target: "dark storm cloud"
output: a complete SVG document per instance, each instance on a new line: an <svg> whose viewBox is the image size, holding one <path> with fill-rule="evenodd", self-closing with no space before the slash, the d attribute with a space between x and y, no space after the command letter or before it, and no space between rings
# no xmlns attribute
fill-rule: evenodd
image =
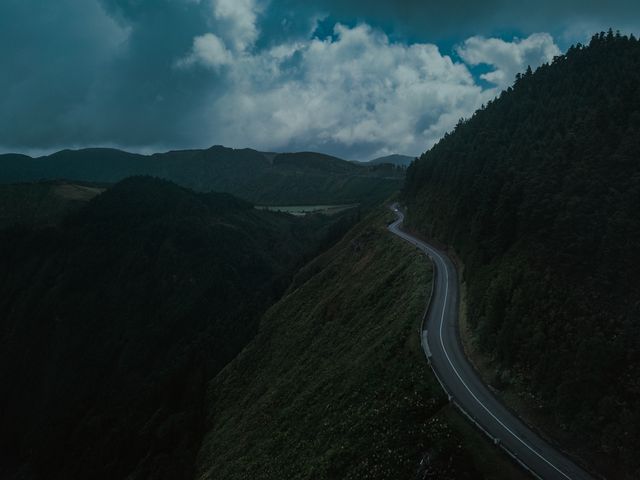
<svg viewBox="0 0 640 480"><path fill-rule="evenodd" d="M117 26L113 20L102 13L96 3L73 0L64 0L57 2L42 2L35 0L9 0L0 5L0 57L2 61L0 80L1 101L0 108L0 144L32 146L43 146L60 140L69 141L74 137L73 127L67 121L66 116L75 108L84 102L95 79L95 73L103 69L105 61L125 38L126 32Z"/></svg>
<svg viewBox="0 0 640 480"><path fill-rule="evenodd" d="M203 89L216 87L216 77L203 71L200 75L187 75L174 69L174 63L190 46L194 36L207 31L206 17L197 5L186 1L154 0L140 1L102 0L103 7L130 35L110 62L93 94L92 102L81 114L90 117L95 110L99 111L102 116L98 119L96 136L105 138L114 143L137 146L153 144L182 145L193 140L183 121L198 103Z"/></svg>
<svg viewBox="0 0 640 480"><path fill-rule="evenodd" d="M438 42L444 40L456 40L473 35L492 35L511 32L530 33L540 31L550 32L557 35L574 28L577 24L592 28L636 28L640 26L640 2L633 0L539 0L535 2L524 2L509 0L449 0L445 1L421 0L320 0L313 3L313 7L306 8L328 12L340 19L360 19L421 41ZM303 3L296 0L277 1L283 11L294 11L296 4Z"/></svg>
<svg viewBox="0 0 640 480"><path fill-rule="evenodd" d="M544 1L531 4L501 0L480 2L455 0L441 1L322 0L311 2L287 0L76 0L5 0L0 3L0 92L0 149L24 151L45 150L68 146L111 145L140 149L195 147L216 143L283 150L313 148L358 158L393 150L416 154L433 142L462 115L467 115L526 64L546 61L572 41L584 41L591 32L610 26L632 31L639 25L640 2ZM469 67L483 65L485 83L470 76Z"/></svg>
<svg viewBox="0 0 640 480"><path fill-rule="evenodd" d="M122 1L65 0L54 2L42 2L38 0L11 0L0 7L0 53L3 59L4 74L0 79L0 88L4 93L1 101L0 124L0 144L6 147L41 149L66 145L111 144L130 146L185 144L192 141L188 128L181 125L181 120L193 109L205 87L210 91L215 85L215 76L208 74L190 75L175 71L174 63L191 45L194 35L207 31L206 17L197 4L173 1Z"/></svg>

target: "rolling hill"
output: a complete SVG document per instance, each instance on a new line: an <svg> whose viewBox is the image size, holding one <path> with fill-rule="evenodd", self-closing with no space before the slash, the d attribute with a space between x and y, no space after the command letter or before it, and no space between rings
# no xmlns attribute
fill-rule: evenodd
<svg viewBox="0 0 640 480"><path fill-rule="evenodd" d="M0 183L32 182L61 179L89 182L113 183L133 175L149 175L166 179L198 191L214 191L230 193L253 203L275 205L297 205L361 203L366 206L378 204L401 187L403 173L386 165L359 165L326 155L309 152L281 154L268 154L249 149L235 149L215 146L205 150L188 150L146 155L135 154L113 149L64 150L48 156L35 158L14 154L0 155Z"/></svg>

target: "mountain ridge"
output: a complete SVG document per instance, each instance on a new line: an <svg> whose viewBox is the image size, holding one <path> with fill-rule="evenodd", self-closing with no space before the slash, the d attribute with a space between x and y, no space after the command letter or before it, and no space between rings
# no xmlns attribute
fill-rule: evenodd
<svg viewBox="0 0 640 480"><path fill-rule="evenodd" d="M397 154L393 154L385 156L375 158L366 163L373 164L380 164L389 163L395 165L406 167L411 164L412 161L415 160L415 157L405 155Z"/></svg>
<svg viewBox="0 0 640 480"><path fill-rule="evenodd" d="M114 183L130 176L149 175L166 179L199 191L218 191L227 192L254 203L287 205L306 204L338 204L359 203L366 206L377 204L399 189L403 173L386 166L357 165L330 155L308 152L270 154L247 148L237 149L216 145L206 149L176 150L148 155L133 153L111 148L95 148L75 150L66 149L45 156L35 157L11 154L0 155L0 183L30 182L65 178L74 181Z"/></svg>

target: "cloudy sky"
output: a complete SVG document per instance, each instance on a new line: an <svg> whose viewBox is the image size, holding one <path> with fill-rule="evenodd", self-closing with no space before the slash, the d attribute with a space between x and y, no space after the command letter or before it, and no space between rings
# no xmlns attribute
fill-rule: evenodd
<svg viewBox="0 0 640 480"><path fill-rule="evenodd" d="M224 145L274 151L314 150L360 160L391 153L416 155L426 150L457 122L511 83L516 73L550 60L575 42L587 43L592 33L612 27L627 33L640 31L640 2L623 0L598 1L540 0L535 2L452 0L441 1L325 0L1 0L0 9L0 150L39 154L66 147L111 146L145 152Z"/></svg>

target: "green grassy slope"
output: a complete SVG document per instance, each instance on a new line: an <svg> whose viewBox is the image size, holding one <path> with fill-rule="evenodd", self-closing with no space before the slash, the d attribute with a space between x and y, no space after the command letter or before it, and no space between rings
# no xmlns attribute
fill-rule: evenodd
<svg viewBox="0 0 640 480"><path fill-rule="evenodd" d="M430 287L431 271L427 259L386 231L387 213L380 211L358 225L337 245L301 270L286 295L265 314L258 334L245 350L216 377L209 387L209 430L199 454L197 479L311 479L514 478L520 474L452 411L429 369L419 345L418 327ZM419 463L424 457L426 465L420 470ZM468 452L471 444L475 457Z"/></svg>

